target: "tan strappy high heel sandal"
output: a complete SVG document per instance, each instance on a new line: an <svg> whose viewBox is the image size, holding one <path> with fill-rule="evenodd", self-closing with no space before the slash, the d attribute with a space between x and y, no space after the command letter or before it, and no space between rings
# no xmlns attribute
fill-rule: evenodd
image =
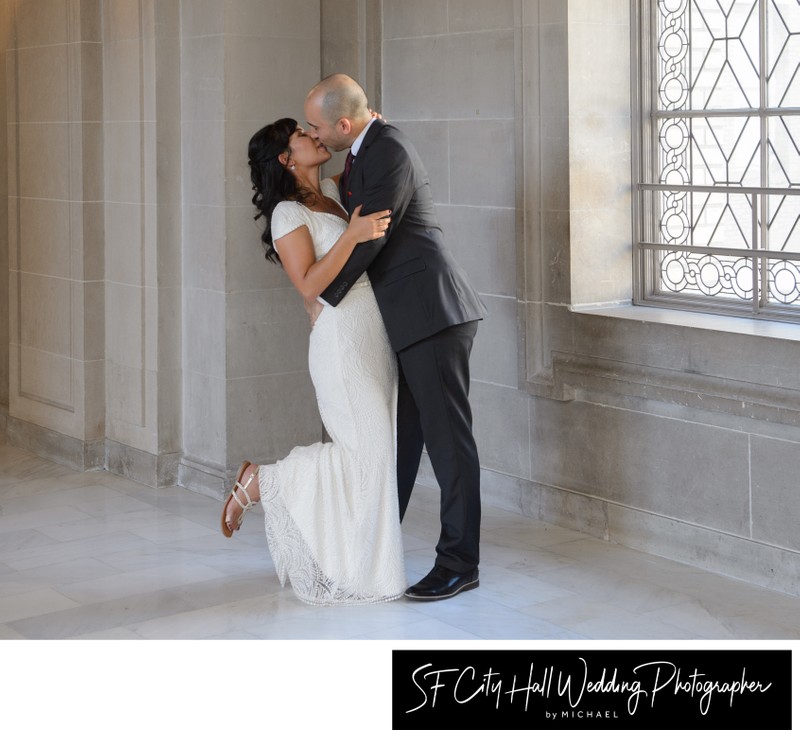
<svg viewBox="0 0 800 738"><path fill-rule="evenodd" d="M246 512L254 507L258 504L258 500L252 500L247 490L250 484L257 475L257 472L253 472L244 484L242 484L242 476L247 468L252 464L248 461L244 461L241 465L236 476L233 488L223 507L222 513L221 524L222 531L224 536L230 538L235 530L239 530ZM239 504L242 509L241 514L236 522L236 526L233 530L229 529L226 520L226 513L231 499L233 499ZM240 494L240 493L247 499L245 503Z"/></svg>

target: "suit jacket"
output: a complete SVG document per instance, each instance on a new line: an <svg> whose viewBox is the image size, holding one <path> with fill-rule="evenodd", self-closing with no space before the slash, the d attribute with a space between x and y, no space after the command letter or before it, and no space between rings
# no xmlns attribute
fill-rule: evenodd
<svg viewBox="0 0 800 738"><path fill-rule="evenodd" d="M335 307L364 271L368 273L393 349L399 351L450 326L486 317L486 308L460 268L444 245L442 232L436 217L428 177L418 153L404 134L395 127L379 119L371 125L355 159L347 183L347 192L342 192L342 201L349 213L360 203L364 215L390 208L392 220L386 235L378 239L358 245L339 274L322 294L322 298Z"/></svg>

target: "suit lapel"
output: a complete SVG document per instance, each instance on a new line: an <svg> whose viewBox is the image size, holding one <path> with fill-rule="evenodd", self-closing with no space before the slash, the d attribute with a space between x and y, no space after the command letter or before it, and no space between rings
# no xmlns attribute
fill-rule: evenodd
<svg viewBox="0 0 800 738"><path fill-rule="evenodd" d="M369 147L387 123L379 119L373 122L367 132L365 137L360 146L358 155L354 158L349 176L347 182L347 192L340 188L340 194L342 201L350 214L352 214L352 209L350 204L354 191L358 197L360 190L357 175L364 163Z"/></svg>

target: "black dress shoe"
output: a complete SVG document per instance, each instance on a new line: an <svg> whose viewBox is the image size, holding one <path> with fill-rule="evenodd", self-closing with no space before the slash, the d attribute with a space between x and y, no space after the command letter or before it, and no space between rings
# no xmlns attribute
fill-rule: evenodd
<svg viewBox="0 0 800 738"><path fill-rule="evenodd" d="M479 587L479 572L477 567L471 571L463 574L453 571L437 564L420 582L406 589L405 596L412 599L432 601L450 598L461 592Z"/></svg>

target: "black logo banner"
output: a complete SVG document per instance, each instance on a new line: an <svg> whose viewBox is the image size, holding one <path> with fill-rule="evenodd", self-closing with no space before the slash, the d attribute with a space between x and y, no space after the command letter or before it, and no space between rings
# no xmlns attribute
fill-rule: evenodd
<svg viewBox="0 0 800 738"><path fill-rule="evenodd" d="M439 650L435 651L395 650L392 655L392 727L396 730L421 729L463 730L578 729L615 730L635 729L754 730L791 730L791 650L528 650Z"/></svg>

